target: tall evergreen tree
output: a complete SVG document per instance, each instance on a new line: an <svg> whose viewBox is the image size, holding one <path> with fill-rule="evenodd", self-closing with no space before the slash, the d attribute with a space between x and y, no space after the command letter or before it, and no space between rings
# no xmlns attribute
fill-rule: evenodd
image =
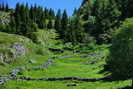
<svg viewBox="0 0 133 89"><path fill-rule="evenodd" d="M44 10L45 17L48 18L49 16L49 11L46 7Z"/></svg>
<svg viewBox="0 0 133 89"><path fill-rule="evenodd" d="M118 29L117 34L115 34L113 39L112 46L110 48L110 52L108 57L107 58L105 67L104 65L104 70L109 72L112 76L111 78L115 78L117 80L125 80L132 79L132 89L133 87L133 62L132 58L133 60L133 45L132 47L133 41L133 25L132 21L133 23L133 18L128 18L130 19L126 19L126 21L122 24L120 28Z"/></svg>
<svg viewBox="0 0 133 89"><path fill-rule="evenodd" d="M20 11L19 13L20 9L20 4L18 3L17 2L14 14L15 19L14 17L16 26L16 32L14 33L19 33L20 31L21 20Z"/></svg>
<svg viewBox="0 0 133 89"><path fill-rule="evenodd" d="M90 11L90 14L89 13L84 15L85 16L84 21L88 22L86 23L85 23L84 27L86 30L88 32L93 36L96 38L98 44L105 43L106 43L110 42L111 36L111 30L118 26L119 26L119 22L118 19L120 15L120 13L117 7L117 4L112 0L95 0L95 2L93 2L93 6L92 9L89 9L87 6L86 9L87 7ZM89 17L86 16L88 16L89 14Z"/></svg>
<svg viewBox="0 0 133 89"><path fill-rule="evenodd" d="M56 16L54 28L59 32L60 32L61 28L61 10L59 9Z"/></svg>
<svg viewBox="0 0 133 89"><path fill-rule="evenodd" d="M55 14L53 9L51 7L49 10L49 19L54 19L55 18Z"/></svg>
<svg viewBox="0 0 133 89"><path fill-rule="evenodd" d="M47 26L48 29L53 29L53 23L52 19L50 19Z"/></svg>
<svg viewBox="0 0 133 89"><path fill-rule="evenodd" d="M5 9L6 13L7 12L9 11L9 7L8 4L6 4Z"/></svg>
<svg viewBox="0 0 133 89"><path fill-rule="evenodd" d="M69 24L70 28L68 32L67 33L69 34L67 34L70 41L71 42L75 45L75 44L87 42L85 38L86 38L86 34L84 30L83 25L81 22L82 22L81 18L77 16L73 16L75 17L71 18L72 20L70 22L70 26Z"/></svg>
<svg viewBox="0 0 133 89"><path fill-rule="evenodd" d="M67 37L68 25L68 19L69 21L68 16L66 10L64 10L61 21L61 26L60 37L63 38L64 41L67 41Z"/></svg>

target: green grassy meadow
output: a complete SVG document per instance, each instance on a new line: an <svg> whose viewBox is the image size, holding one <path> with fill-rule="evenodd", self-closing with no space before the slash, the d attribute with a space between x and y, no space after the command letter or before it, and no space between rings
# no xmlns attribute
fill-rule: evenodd
<svg viewBox="0 0 133 89"><path fill-rule="evenodd" d="M49 51L47 47L40 44L36 44L32 42L28 39L24 37L4 33L0 33L1 41L1 46L4 46L4 52L7 48L7 53L10 46L13 42L20 42L24 44L24 45L28 50L27 55L19 58L17 58L17 60L12 59L12 62L9 64L0 64L0 76L7 76L11 70L15 69L17 67L27 67L27 69L21 70L18 76L16 77L21 77L26 76L24 77L39 78L57 78L70 77L89 78L102 78L106 76L106 74L104 73L100 73L104 66L106 57L109 53L108 48L111 45L96 45L92 44L85 46L76 46L72 48L76 51L65 50L61 53ZM131 81L130 80L122 81L106 81L88 82L74 81L76 80L68 81L43 81L39 80L29 81L17 79L18 80L8 80L5 85L1 86L0 85L0 89L122 89L122 87L130 86L131 85ZM52 64L45 68L44 67L40 68L36 68L39 66L48 62L48 60L52 60L53 62ZM56 45L53 45L50 47L55 48L63 49L64 45L60 44ZM77 86L68 87L67 84L77 84ZM49 44L53 44L53 40L52 43L48 42ZM0 52L3 53L2 49Z"/></svg>
<svg viewBox="0 0 133 89"><path fill-rule="evenodd" d="M103 74L99 73L101 72L99 71L103 69L103 65L105 64L105 57L95 56L87 56L85 57L83 56L87 54L81 53L82 54L77 53L67 52L68 53L63 53L58 55L46 56L37 55L35 56L29 56L28 59L30 59L34 58L36 61L37 62L32 64L28 63L26 65L30 67L32 67L30 68L43 64L41 63L46 63L50 57L51 58L53 56L60 56L59 58L55 58L53 64L47 67L48 68L35 69L27 70L23 70L21 71L21 75L19 75L19 77L23 76L35 78L51 78L56 77L54 78L65 77L71 77L90 78L101 78L107 75ZM121 89L121 88L126 86L130 86L131 82L130 80L122 81L112 81L114 82L106 81L88 82L74 81L76 80L70 81L34 81L16 80L9 80L5 86L1 87L1 89ZM100 52L106 56L108 50L104 48L100 51L97 50L96 52L93 53L98 53ZM67 86L67 84L78 84L78 86L70 87ZM61 57L67 54L68 56L69 54L74 56L72 56L64 58L61 58ZM91 52L90 53L91 55Z"/></svg>

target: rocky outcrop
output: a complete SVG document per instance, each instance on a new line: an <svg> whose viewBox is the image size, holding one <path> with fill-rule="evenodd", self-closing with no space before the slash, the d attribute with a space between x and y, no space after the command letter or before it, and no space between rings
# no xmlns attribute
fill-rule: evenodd
<svg viewBox="0 0 133 89"><path fill-rule="evenodd" d="M22 43L16 42L12 44L11 47L11 48L15 49L15 53L16 57L25 56L26 54L26 49Z"/></svg>
<svg viewBox="0 0 133 89"><path fill-rule="evenodd" d="M45 63L41 65L42 67L46 68L51 65L53 64L53 59L47 59L49 60Z"/></svg>
<svg viewBox="0 0 133 89"><path fill-rule="evenodd" d="M12 46L6 47L0 47L0 62L3 63L8 63L13 62L11 61L19 57L27 55L26 54L26 49L24 45L22 43L18 42L14 42L14 43L10 45Z"/></svg>
<svg viewBox="0 0 133 89"><path fill-rule="evenodd" d="M4 85L8 79L5 77L0 77L0 85Z"/></svg>
<svg viewBox="0 0 133 89"><path fill-rule="evenodd" d="M9 15L6 13L2 11L0 11L0 24L9 24L10 22L10 15Z"/></svg>
<svg viewBox="0 0 133 89"><path fill-rule="evenodd" d="M0 62L3 63L4 63L4 56L0 55Z"/></svg>

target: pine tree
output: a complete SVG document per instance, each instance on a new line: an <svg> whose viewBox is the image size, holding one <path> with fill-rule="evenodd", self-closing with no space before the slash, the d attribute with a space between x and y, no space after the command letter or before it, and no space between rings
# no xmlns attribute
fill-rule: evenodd
<svg viewBox="0 0 133 89"><path fill-rule="evenodd" d="M30 17L30 13L29 15L30 11L28 5L29 4L23 5L24 4L20 5L19 2L16 6L16 7L15 11L14 16L16 27L16 32L15 33L26 36L29 36L30 33L32 33L32 31L36 31L31 29L35 29L32 24L33 24L32 19ZM13 22L11 26L15 25L14 24Z"/></svg>
<svg viewBox="0 0 133 89"><path fill-rule="evenodd" d="M116 3L118 7L122 14L120 20L125 20L126 18L133 17L133 1L131 0L123 0L125 1L121 0L114 0Z"/></svg>
<svg viewBox="0 0 133 89"><path fill-rule="evenodd" d="M45 18L48 18L49 16L49 11L46 7L44 10Z"/></svg>
<svg viewBox="0 0 133 89"><path fill-rule="evenodd" d="M2 11L5 11L5 5L6 4L2 3Z"/></svg>
<svg viewBox="0 0 133 89"><path fill-rule="evenodd" d="M11 31L9 32L12 33L17 34L16 25L15 19L13 15L13 13L11 13L10 22L9 24L10 26Z"/></svg>
<svg viewBox="0 0 133 89"><path fill-rule="evenodd" d="M63 39L66 43L67 40L67 36L68 26L68 16L66 10L64 10L61 21L61 26L60 37L63 38Z"/></svg>
<svg viewBox="0 0 133 89"><path fill-rule="evenodd" d="M53 23L52 19L50 19L47 26L48 29L53 29Z"/></svg>
<svg viewBox="0 0 133 89"><path fill-rule="evenodd" d="M92 15L95 17L95 22L93 26L93 28L91 34L92 35L96 38L98 44L106 43L110 42L111 37L111 33L110 35L112 29L117 28L115 27L119 26L119 19L120 13L117 7L117 4L112 0L107 0L109 1L103 0L96 0L94 4L93 11L92 9L93 13Z"/></svg>
<svg viewBox="0 0 133 89"><path fill-rule="evenodd" d="M2 9L2 4L0 4L0 12Z"/></svg>
<svg viewBox="0 0 133 89"><path fill-rule="evenodd" d="M20 12L20 4L18 3L17 2L14 14L15 19L14 17L16 26L16 32L14 32L19 34L20 32L21 19Z"/></svg>
<svg viewBox="0 0 133 89"><path fill-rule="evenodd" d="M8 4L6 4L5 9L6 13L7 12L9 11L9 7Z"/></svg>
<svg viewBox="0 0 133 89"><path fill-rule="evenodd" d="M74 30L78 30L74 28L76 28L75 23L75 18L71 18L69 28L69 34L68 39L70 43L71 41L73 45L76 45L78 43L77 36L77 31Z"/></svg>
<svg viewBox="0 0 133 89"><path fill-rule="evenodd" d="M61 10L58 10L55 21L55 23L54 28L58 31L56 32L60 32L61 28Z"/></svg>
<svg viewBox="0 0 133 89"><path fill-rule="evenodd" d="M133 0L128 0L127 10L128 8L127 12L128 10L128 18L133 17Z"/></svg>
<svg viewBox="0 0 133 89"><path fill-rule="evenodd" d="M41 30L42 29L46 28L46 19L44 14L42 12L40 19L40 21L38 22L38 26Z"/></svg>
<svg viewBox="0 0 133 89"><path fill-rule="evenodd" d="M80 17L76 16L74 16L71 21L70 24L70 28L68 32L69 37L68 35L68 37L71 42L75 45L79 43L81 43L85 42L85 36L86 38L85 33L85 32L81 22L82 21Z"/></svg>
<svg viewBox="0 0 133 89"><path fill-rule="evenodd" d="M55 18L55 14L53 9L51 7L49 10L49 19L54 19Z"/></svg>
<svg viewBox="0 0 133 89"><path fill-rule="evenodd" d="M77 8L75 8L73 13L73 17L75 14L76 16L78 11Z"/></svg>
<svg viewBox="0 0 133 89"><path fill-rule="evenodd" d="M118 30L113 39L112 46L110 48L110 52L108 57L107 58L105 67L104 65L104 70L111 74L113 79L118 80L125 80L132 79L132 89L133 87L133 62L132 58L133 60L133 45L132 47L133 41L133 25L132 21L133 23L133 18L128 18L130 19L126 19L125 21Z"/></svg>

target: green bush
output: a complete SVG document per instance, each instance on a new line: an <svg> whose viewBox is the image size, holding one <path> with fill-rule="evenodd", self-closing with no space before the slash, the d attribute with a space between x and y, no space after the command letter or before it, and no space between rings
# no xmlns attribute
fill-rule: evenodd
<svg viewBox="0 0 133 89"><path fill-rule="evenodd" d="M114 36L113 40L112 45L110 48L110 50L109 57L108 55L106 62L108 63L105 66L105 70L110 71L108 72L112 73L112 75L116 78L122 79L133 78L133 18L128 18L130 19L127 19L117 31L115 35Z"/></svg>
<svg viewBox="0 0 133 89"><path fill-rule="evenodd" d="M51 30L41 29L43 30L38 30L38 31L33 33L32 36L32 40L37 43L45 46L46 47L51 47L56 44L58 40L55 39L58 38L58 35L55 30L49 29Z"/></svg>

